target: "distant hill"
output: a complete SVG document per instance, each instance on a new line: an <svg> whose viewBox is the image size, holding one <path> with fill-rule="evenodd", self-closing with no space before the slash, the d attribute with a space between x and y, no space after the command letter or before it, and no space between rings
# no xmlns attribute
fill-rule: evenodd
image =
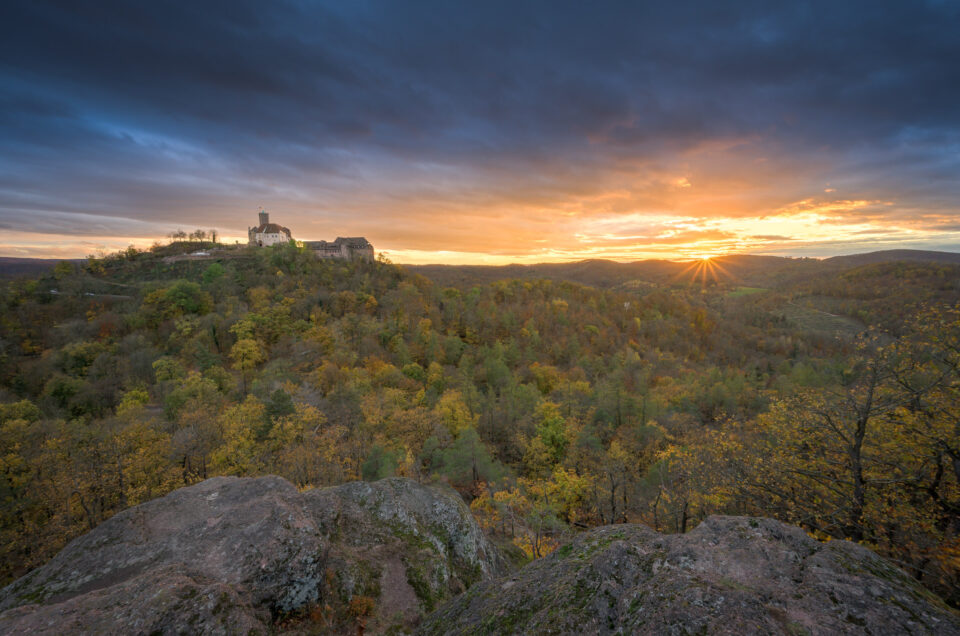
<svg viewBox="0 0 960 636"><path fill-rule="evenodd" d="M901 261L910 262L929 262L949 264L960 264L960 253L934 251L899 249L900 250L888 250L857 254L832 257L824 260L825 263L853 267L872 264Z"/></svg>
<svg viewBox="0 0 960 636"><path fill-rule="evenodd" d="M708 279L745 285L768 286L785 282L793 277L821 271L823 267L821 260L779 257L775 256L733 255L711 259L707 262L691 261L646 260L623 263L599 259L565 263L525 265L487 266L414 265L406 266L407 270L424 276L443 286L467 287L507 279L542 279L561 280L605 289L628 285L638 282L661 285L702 278L705 268Z"/></svg>
<svg viewBox="0 0 960 636"><path fill-rule="evenodd" d="M417 265L404 266L408 271L422 275L443 286L456 286L460 287L478 285L506 279L536 280L541 279L562 280L602 288L610 288L634 279L656 282L665 282L682 272L689 264L663 260L652 260L623 263L600 259L594 259L567 263L551 263L528 265L485 266Z"/></svg>
<svg viewBox="0 0 960 636"><path fill-rule="evenodd" d="M408 271L425 276L441 286L468 287L508 279L545 279L566 281L606 289L640 283L661 285L702 278L706 269L706 279L746 286L773 287L799 282L819 274L829 274L866 265L903 261L960 265L960 253L913 250L888 250L862 254L841 256L825 259L797 258L763 255L734 255L715 257L704 263L696 261L643 260L624 263L599 259L562 263L492 266L458 265L406 265Z"/></svg>
<svg viewBox="0 0 960 636"><path fill-rule="evenodd" d="M62 260L71 260L74 262L81 262L85 259L46 259L11 257L0 257L0 278L24 275L36 275L52 269L56 264Z"/></svg>

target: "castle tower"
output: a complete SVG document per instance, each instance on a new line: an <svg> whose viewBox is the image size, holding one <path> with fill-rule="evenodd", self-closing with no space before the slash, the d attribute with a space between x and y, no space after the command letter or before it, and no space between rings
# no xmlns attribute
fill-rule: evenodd
<svg viewBox="0 0 960 636"><path fill-rule="evenodd" d="M269 215L266 210L262 209L259 212L259 222L261 226L269 223Z"/></svg>

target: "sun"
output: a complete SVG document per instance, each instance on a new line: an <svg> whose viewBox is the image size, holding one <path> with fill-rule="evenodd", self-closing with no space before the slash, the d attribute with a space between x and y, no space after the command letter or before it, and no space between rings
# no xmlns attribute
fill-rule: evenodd
<svg viewBox="0 0 960 636"><path fill-rule="evenodd" d="M719 263L711 260L718 255L712 254L701 254L697 255L692 255L692 260L689 266L674 277L674 282L687 277L689 282L699 282L702 286L706 286L708 282L708 278L715 283L719 283L723 277L731 281L734 277Z"/></svg>

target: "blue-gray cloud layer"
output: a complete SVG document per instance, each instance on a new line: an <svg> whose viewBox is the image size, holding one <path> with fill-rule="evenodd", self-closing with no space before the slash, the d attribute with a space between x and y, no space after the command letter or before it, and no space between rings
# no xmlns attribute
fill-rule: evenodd
<svg viewBox="0 0 960 636"><path fill-rule="evenodd" d="M893 214L922 215L944 224L960 200L960 4L951 1L867 2L377 2L41 2L6 2L0 12L0 227L98 234L104 231L89 215L152 223L243 227L236 214L262 203L315 211L319 219L350 217L363 228L403 223L390 209L408 210L413 200L452 205L516 200L546 206L605 187L611 173L661 174L682 163L685 151L723 143L723 161L698 167L725 180L756 168L769 183L748 185L766 205L770 189L782 191L785 203L836 184L848 199L898 199ZM634 193L626 207L641 211L662 205L654 191ZM410 232L410 248L430 247Z"/></svg>

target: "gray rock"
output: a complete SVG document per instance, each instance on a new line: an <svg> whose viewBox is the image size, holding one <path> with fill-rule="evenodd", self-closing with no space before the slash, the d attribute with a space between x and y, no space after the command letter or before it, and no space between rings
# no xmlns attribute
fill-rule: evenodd
<svg viewBox="0 0 960 636"><path fill-rule="evenodd" d="M122 512L66 546L53 560L0 590L0 633L188 633L231 634L321 628L354 633L359 623L369 631L409 630L435 605L477 581L504 573L506 566L497 549L487 541L457 493L398 478L301 492L279 477L244 479L223 477L211 479Z"/></svg>
<svg viewBox="0 0 960 636"><path fill-rule="evenodd" d="M856 634L960 634L959 616L899 569L862 546L841 540L820 544L801 529L768 519L714 516L685 535L661 535L641 525L607 526L582 534L571 543L507 577L478 584L425 619L419 631L423 634Z"/></svg>
<svg viewBox="0 0 960 636"><path fill-rule="evenodd" d="M241 595L234 586L186 574L181 566L175 565L151 570L119 583L72 597L64 601L47 606L32 604L11 609L0 615L0 633L17 634L135 634L139 633L194 634L240 634L265 633L270 622L270 612L253 607L248 598Z"/></svg>

